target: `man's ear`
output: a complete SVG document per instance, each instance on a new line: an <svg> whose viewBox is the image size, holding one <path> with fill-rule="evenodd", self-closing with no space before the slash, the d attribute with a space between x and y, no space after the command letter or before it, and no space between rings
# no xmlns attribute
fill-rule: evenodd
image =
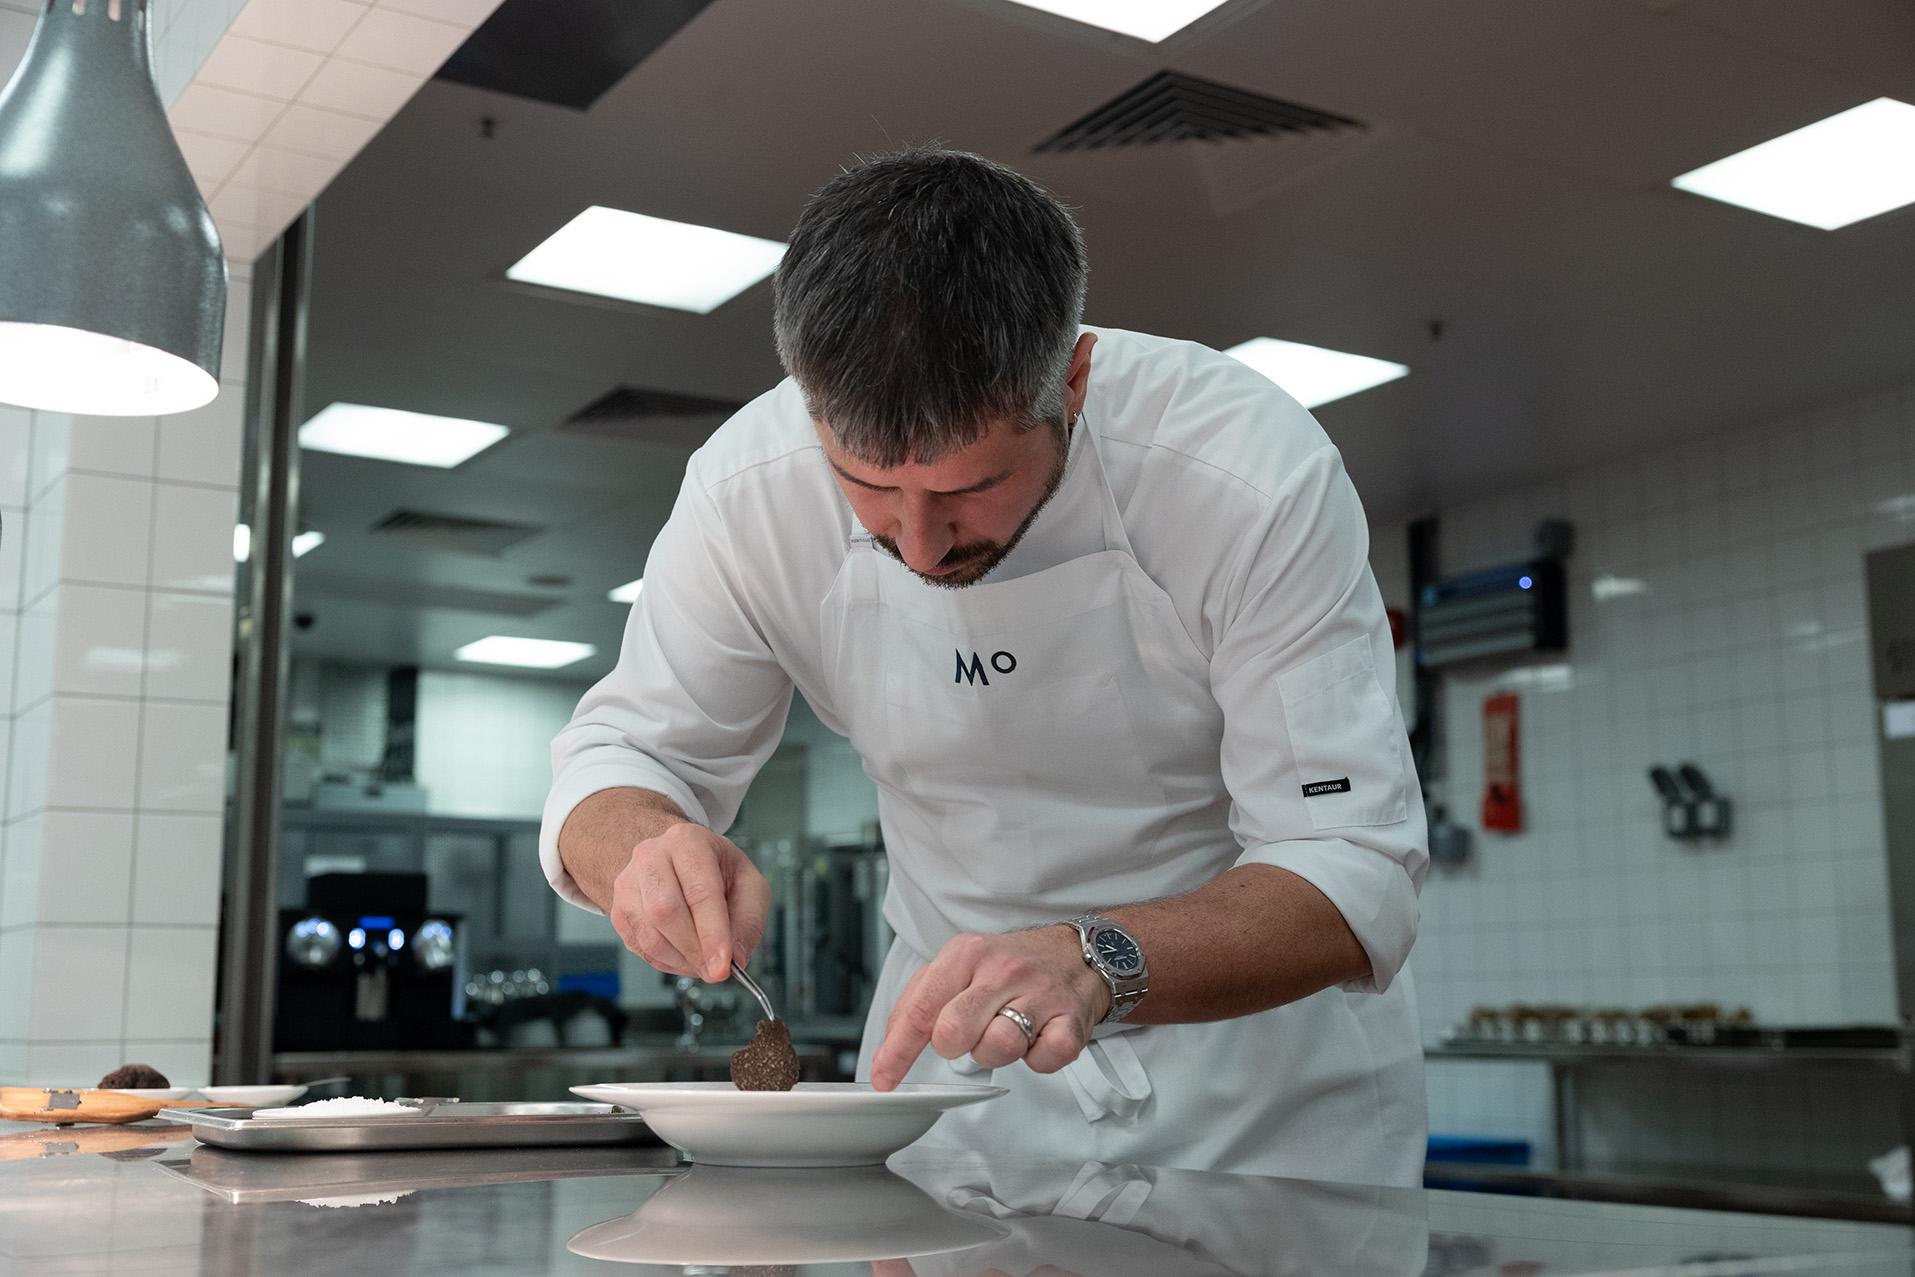
<svg viewBox="0 0 1915 1277"><path fill-rule="evenodd" d="M1066 419L1073 421L1081 412L1087 396L1091 367L1091 352L1097 340L1096 334L1087 333L1080 335L1076 344L1067 378L1065 399Z"/></svg>

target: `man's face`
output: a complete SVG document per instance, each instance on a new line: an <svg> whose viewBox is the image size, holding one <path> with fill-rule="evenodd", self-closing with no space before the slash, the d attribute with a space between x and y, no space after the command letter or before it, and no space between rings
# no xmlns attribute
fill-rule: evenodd
<svg viewBox="0 0 1915 1277"><path fill-rule="evenodd" d="M856 515L874 541L929 583L954 588L977 583L1008 555L1062 480L1069 447L1063 426L1018 431L1010 422L998 421L969 446L933 462L884 467L869 464L838 447L828 427L815 422L827 460Z"/></svg>

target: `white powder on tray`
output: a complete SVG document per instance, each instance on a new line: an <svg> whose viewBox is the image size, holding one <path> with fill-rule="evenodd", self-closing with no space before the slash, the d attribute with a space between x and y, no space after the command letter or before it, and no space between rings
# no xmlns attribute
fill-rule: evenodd
<svg viewBox="0 0 1915 1277"><path fill-rule="evenodd" d="M255 1110L251 1117L256 1120L324 1117L328 1118L374 1116L419 1116L421 1110L413 1106L387 1101L354 1096L321 1100L298 1106Z"/></svg>

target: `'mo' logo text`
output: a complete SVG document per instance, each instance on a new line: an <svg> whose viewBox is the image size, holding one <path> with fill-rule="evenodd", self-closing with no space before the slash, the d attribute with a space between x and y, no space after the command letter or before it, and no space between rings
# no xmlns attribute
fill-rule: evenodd
<svg viewBox="0 0 1915 1277"><path fill-rule="evenodd" d="M990 681L985 669L985 658L974 652L968 662L960 650L955 652L956 664L955 683L980 684L989 687ZM1017 658L1010 652L1001 650L992 653L988 659L990 669L1001 675L1008 675L1017 669Z"/></svg>

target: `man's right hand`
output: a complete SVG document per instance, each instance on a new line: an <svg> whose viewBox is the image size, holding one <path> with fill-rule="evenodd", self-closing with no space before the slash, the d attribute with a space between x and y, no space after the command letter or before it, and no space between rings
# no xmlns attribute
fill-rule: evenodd
<svg viewBox="0 0 1915 1277"><path fill-rule="evenodd" d="M636 788L613 788L592 793L574 808L558 836L560 860L580 891L607 913L624 944L649 964L668 973L718 982L728 978L732 959L744 965L763 934L772 894L768 883L737 845L687 818L675 804L660 794Z"/></svg>
<svg viewBox="0 0 1915 1277"><path fill-rule="evenodd" d="M729 978L732 960L745 966L763 934L771 900L771 887L746 854L728 839L687 820L635 845L628 864L615 878L609 915L620 937L633 952L660 971L721 982Z"/></svg>

